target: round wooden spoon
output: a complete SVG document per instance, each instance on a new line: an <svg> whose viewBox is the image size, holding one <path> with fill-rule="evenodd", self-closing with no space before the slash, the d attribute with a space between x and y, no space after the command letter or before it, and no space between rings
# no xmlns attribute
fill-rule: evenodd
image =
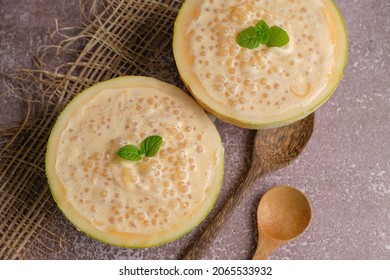
<svg viewBox="0 0 390 280"><path fill-rule="evenodd" d="M221 229L233 213L235 209L242 200L249 189L256 184L257 180L264 175L277 170L286 166L300 154L308 142L312 134L314 125L314 112L312 114L303 119L289 125L277 128L258 130L255 137L254 146L251 165L245 178L236 190L234 194L229 198L204 231L189 248L182 259L200 259L204 254Z"/></svg>
<svg viewBox="0 0 390 280"><path fill-rule="evenodd" d="M258 225L258 243L256 251L253 257L254 260L266 260L274 250L303 233L311 221L311 208L308 200L303 193L294 188L286 186L279 186L271 189L264 194L259 204L257 213Z"/></svg>

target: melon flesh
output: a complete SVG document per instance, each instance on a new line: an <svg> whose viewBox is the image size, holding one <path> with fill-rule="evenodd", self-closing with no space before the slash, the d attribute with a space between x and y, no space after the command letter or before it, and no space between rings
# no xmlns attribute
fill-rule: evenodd
<svg viewBox="0 0 390 280"><path fill-rule="evenodd" d="M78 229L103 242L123 247L151 247L171 241L185 234L202 221L211 209L220 190L223 174L224 151L218 131L201 107L189 96L180 89L152 78L140 77L120 77L96 85L79 94L64 110L59 117L52 131L48 144L46 162L46 171L53 197L64 214ZM159 135L164 139L161 148L155 156L137 161L129 161L119 158L116 153L121 146L131 144L139 146L143 139L152 135Z"/></svg>
<svg viewBox="0 0 390 280"><path fill-rule="evenodd" d="M299 1L281 0L268 1L262 0L234 0L230 1L218 0L187 0L182 6L175 23L173 45L175 60L182 79L199 103L207 110L223 120L242 127L251 128L273 127L284 125L304 117L311 113L328 99L341 79L347 61L347 35L341 15L332 0L303 0ZM236 41L239 33L245 28L255 25L259 20L263 20L270 26L279 26L289 34L290 42L281 48L264 46L254 49L247 49L239 46Z"/></svg>

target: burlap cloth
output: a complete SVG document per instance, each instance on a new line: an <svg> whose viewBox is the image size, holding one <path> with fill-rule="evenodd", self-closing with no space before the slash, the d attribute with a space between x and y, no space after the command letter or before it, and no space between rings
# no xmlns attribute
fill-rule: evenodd
<svg viewBox="0 0 390 280"><path fill-rule="evenodd" d="M157 249L143 250L122 249L99 243L76 230L63 216L55 205L48 187L44 167L47 140L51 129L58 115L67 103L78 93L97 82L123 75L140 75L151 76L178 86L184 88L176 69L171 46L174 21L183 1L177 0L97 0L93 1L82 1L81 11L84 26L68 28L57 28L53 33L53 45L41 47L34 59L36 65L35 69L21 70L11 74L3 75L2 80L8 92L25 101L26 116L23 122L10 128L0 128L0 259L26 259L37 258L41 259L118 258L131 258L135 259L150 258L171 259L178 258L184 248L195 238L191 234L171 244L165 245ZM229 157L237 153L241 155L225 172L229 178L224 180L224 186L219 202L225 199L248 165L251 135L248 131L217 122ZM240 138L240 145L230 141L228 137L233 134ZM245 250L254 246L250 240L247 244L241 242L240 246Z"/></svg>

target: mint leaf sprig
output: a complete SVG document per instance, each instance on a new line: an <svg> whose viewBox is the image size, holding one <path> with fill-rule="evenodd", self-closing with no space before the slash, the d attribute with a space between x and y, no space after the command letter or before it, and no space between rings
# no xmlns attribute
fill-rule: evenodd
<svg viewBox="0 0 390 280"><path fill-rule="evenodd" d="M275 26L269 27L264 20L259 20L255 26L251 26L246 28L240 32L237 39L237 43L242 47L250 49L258 48L261 44L266 45L269 47L281 47L285 45L289 42L289 37L286 31L279 27Z"/></svg>
<svg viewBox="0 0 390 280"><path fill-rule="evenodd" d="M139 149L134 145L126 145L122 147L117 151L117 155L121 158L127 160L133 161L137 161L141 160L144 156L148 157L152 157L157 153L161 146L162 142L162 137L157 135L153 135L146 138L141 142L140 149Z"/></svg>

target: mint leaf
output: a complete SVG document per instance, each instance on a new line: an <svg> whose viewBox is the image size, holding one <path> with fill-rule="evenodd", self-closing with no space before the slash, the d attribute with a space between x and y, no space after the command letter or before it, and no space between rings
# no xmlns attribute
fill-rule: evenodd
<svg viewBox="0 0 390 280"><path fill-rule="evenodd" d="M154 156L158 151L159 150L162 143L162 137L160 136L155 136L157 135L153 136L150 136L144 139L141 144L140 147L140 154L145 156L150 157Z"/></svg>
<svg viewBox="0 0 390 280"><path fill-rule="evenodd" d="M237 42L240 46L245 48L252 49L257 48L260 44L261 42L258 34L258 30L255 27L251 26L241 31L238 37Z"/></svg>
<svg viewBox="0 0 390 280"><path fill-rule="evenodd" d="M286 31L279 27L275 26L269 27L264 20L260 20L253 26L248 27L241 31L237 38L237 42L240 46L245 48L252 49L259 47L260 44L266 45L269 47L281 47L285 45L289 42L289 37Z"/></svg>
<svg viewBox="0 0 390 280"><path fill-rule="evenodd" d="M122 147L118 150L117 155L123 159L133 161L138 161L142 159L140 152L137 147L136 147L133 145L127 145Z"/></svg>
<svg viewBox="0 0 390 280"><path fill-rule="evenodd" d="M289 37L286 31L281 28L276 26L271 26L273 27L269 28L269 39L268 43L266 43L268 47L281 47L285 45L289 42Z"/></svg>
<svg viewBox="0 0 390 280"><path fill-rule="evenodd" d="M264 20L259 20L255 26L256 31L257 29L257 35L259 40L261 44L267 44L267 43L269 40L269 27L265 22Z"/></svg>
<svg viewBox="0 0 390 280"><path fill-rule="evenodd" d="M157 135L153 135L146 138L141 142L140 149L133 145L127 145L122 147L117 151L117 155L123 159L133 161L137 161L141 160L144 155L148 157L151 157L155 155L158 151L159 150L162 143L162 137Z"/></svg>

